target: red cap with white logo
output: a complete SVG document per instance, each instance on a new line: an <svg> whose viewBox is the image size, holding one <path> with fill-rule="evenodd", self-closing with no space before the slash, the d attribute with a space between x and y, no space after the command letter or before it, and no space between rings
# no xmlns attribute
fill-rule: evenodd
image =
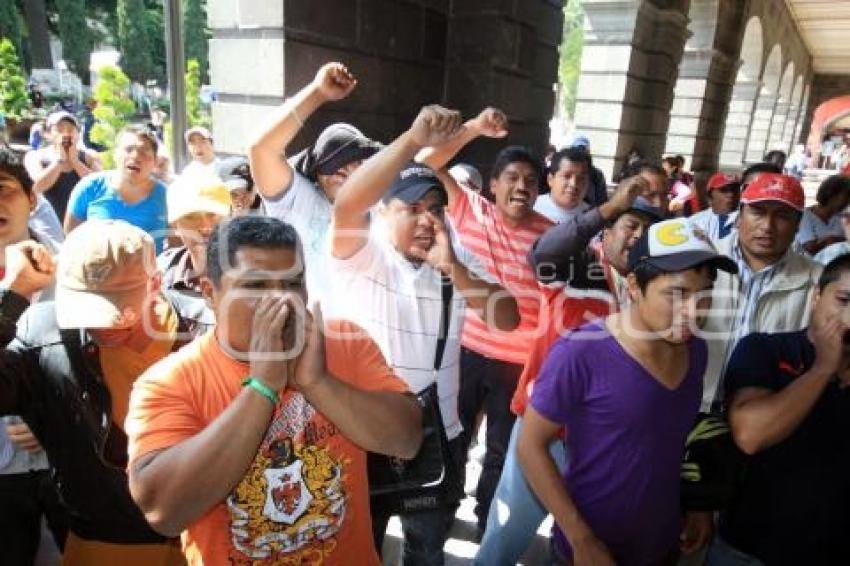
<svg viewBox="0 0 850 566"><path fill-rule="evenodd" d="M791 176L772 173L764 173L746 187L741 196L741 201L744 205L758 202L773 201L780 202L799 211L803 211L805 204L805 198L803 188L797 179Z"/></svg>

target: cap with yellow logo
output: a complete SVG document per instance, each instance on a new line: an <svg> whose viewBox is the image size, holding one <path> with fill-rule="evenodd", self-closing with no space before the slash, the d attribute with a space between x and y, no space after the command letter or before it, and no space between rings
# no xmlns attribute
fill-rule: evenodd
<svg viewBox="0 0 850 566"><path fill-rule="evenodd" d="M646 263L664 272L674 272L686 270L709 262L718 269L732 273L738 273L737 265L732 259L719 253L706 235L683 218L677 218L656 223L650 226L631 248L627 267L629 272L633 271L639 264Z"/></svg>

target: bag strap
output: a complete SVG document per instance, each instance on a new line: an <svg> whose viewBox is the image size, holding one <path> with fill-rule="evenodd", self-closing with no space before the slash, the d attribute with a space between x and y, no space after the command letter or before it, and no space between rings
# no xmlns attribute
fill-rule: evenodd
<svg viewBox="0 0 850 566"><path fill-rule="evenodd" d="M450 319L451 305L453 293L453 283L449 277L442 275L440 276L441 284L441 301L442 305L440 323L438 329L438 337L436 347L434 362L435 382L436 376L440 369L446 345L450 323Z"/></svg>

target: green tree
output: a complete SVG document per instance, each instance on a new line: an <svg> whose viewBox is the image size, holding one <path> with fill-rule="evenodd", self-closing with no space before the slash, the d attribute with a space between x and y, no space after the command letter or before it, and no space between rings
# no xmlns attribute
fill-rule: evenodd
<svg viewBox="0 0 850 566"><path fill-rule="evenodd" d="M563 10L564 14L563 39L559 51L560 55L559 64L559 80L561 87L560 105L565 114L570 117L574 117L581 64L581 59L584 40L584 13L579 0L568 0Z"/></svg>
<svg viewBox="0 0 850 566"><path fill-rule="evenodd" d="M13 42L3 37L0 41L0 110L7 116L21 117L29 106L29 101L26 89L26 85Z"/></svg>
<svg viewBox="0 0 850 566"><path fill-rule="evenodd" d="M166 50L165 39L163 7L161 1L155 0L149 6L146 10L146 31L150 48L150 52L153 65L153 73L150 79L154 79L161 85L166 85Z"/></svg>
<svg viewBox="0 0 850 566"><path fill-rule="evenodd" d="M14 0L0 0L0 37L9 39L13 44L18 54L22 54L22 36L20 16Z"/></svg>
<svg viewBox="0 0 850 566"><path fill-rule="evenodd" d="M206 3L202 0L184 0L183 7L184 50L186 60L195 59L200 65L201 81L207 81L208 65L208 43L209 35L207 25Z"/></svg>
<svg viewBox="0 0 850 566"><path fill-rule="evenodd" d="M28 44L32 68L53 68L52 55L50 49L48 20L45 0L24 0L23 5L23 14L27 29Z"/></svg>
<svg viewBox="0 0 850 566"><path fill-rule="evenodd" d="M211 125L211 118L201 105L200 92L201 83L200 78L200 65L198 61L194 59L190 59L187 63L187 69L185 77L186 99L186 106L187 120L189 127L198 126L203 126L209 128Z"/></svg>
<svg viewBox="0 0 850 566"><path fill-rule="evenodd" d="M122 66L126 73L133 81L143 84L149 79L154 78L155 72L153 61L151 55L151 45L149 39L149 32L148 17L143 0L118 0L117 7L118 31L118 44L122 57Z"/></svg>
<svg viewBox="0 0 850 566"><path fill-rule="evenodd" d="M89 30L86 18L86 5L85 0L55 0L55 4L58 15L58 26L59 36L62 42L64 56L70 68L85 82L89 75L89 59L93 44L92 35Z"/></svg>
<svg viewBox="0 0 850 566"><path fill-rule="evenodd" d="M94 97L97 102L97 106L94 111L96 122L92 129L91 137L93 141L105 147L103 158L105 168L112 168L114 164L112 153L116 135L129 121L135 110L135 106L129 94L130 81L126 74L119 68L114 66L103 66L98 71L99 78L94 91Z"/></svg>

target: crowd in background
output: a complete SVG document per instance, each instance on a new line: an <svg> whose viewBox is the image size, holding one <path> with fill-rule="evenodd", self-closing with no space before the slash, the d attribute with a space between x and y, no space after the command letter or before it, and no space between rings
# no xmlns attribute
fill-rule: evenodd
<svg viewBox="0 0 850 566"><path fill-rule="evenodd" d="M439 565L461 499L470 451L484 426L481 473L474 491L479 565L516 564L548 514L555 518L549 558L553 564L715 565L838 564L850 563L850 449L845 431L850 408L850 170L826 178L807 207L799 163L778 150L740 172L717 171L698 183L680 155L654 161L633 150L610 189L584 134L540 157L532 148L510 144L510 118L494 107L470 117L437 105L426 106L395 140L372 140L352 124L333 123L296 154L290 145L317 109L350 96L358 81L343 64L329 63L254 130L244 157L219 156L208 128L192 127L182 136L192 160L182 171L172 172L157 125L130 125L116 135L111 171L86 134L91 125L62 109L47 116L39 142L26 153L0 146L0 415L0 519L4 564L33 564L44 519L67 565L378 564L389 518L400 517L404 565ZM480 137L505 141L486 171L463 161L464 148Z"/></svg>

